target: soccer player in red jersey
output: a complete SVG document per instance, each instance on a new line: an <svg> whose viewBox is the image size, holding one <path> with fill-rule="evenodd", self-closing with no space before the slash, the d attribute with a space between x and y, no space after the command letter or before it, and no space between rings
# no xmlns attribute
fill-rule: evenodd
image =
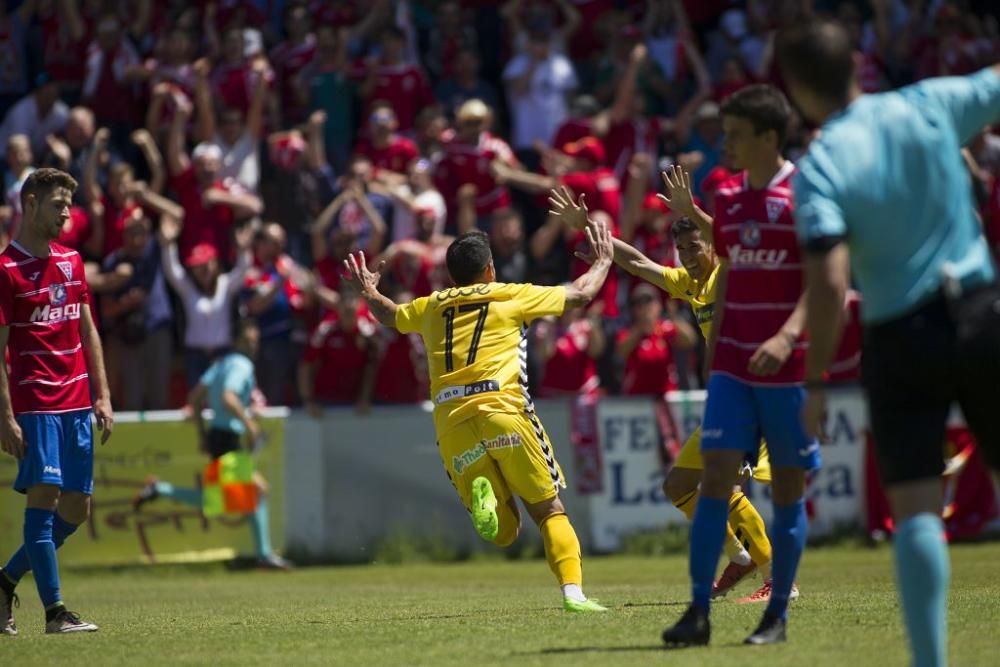
<svg viewBox="0 0 1000 667"><path fill-rule="evenodd" d="M716 565L724 541L729 499L744 456L756 454L762 436L767 440L771 464L774 517L771 534L773 554L771 595L761 623L745 643L766 644L784 641L787 607L807 531L804 494L806 473L819 466L819 443L806 433L798 416L805 399L803 384L806 343L802 339L805 316L802 263L792 212L793 204L790 180L796 168L781 155L791 111L785 96L772 86L753 85L736 92L723 103L722 115L727 163L742 171L720 184L715 198L714 245L721 264L717 281L717 296L709 343L710 375L701 446L705 468L691 532L690 561L693 602L678 623L662 633L665 643L672 646L705 645L710 639L709 604ZM709 216L699 212L704 224Z"/></svg>
<svg viewBox="0 0 1000 667"><path fill-rule="evenodd" d="M18 634L12 614L15 584L31 569L46 613L46 633L65 633L98 630L67 609L60 594L56 550L89 516L93 481L92 413L103 433L102 444L110 436L113 418L100 338L93 319L83 261L76 251L54 243L68 217L76 182L69 174L47 167L34 172L22 186L23 223L17 238L0 256L0 359L10 346L10 370L0 363L0 441L3 451L19 459L19 470L13 489L27 496L24 524L25 543L0 570L0 634ZM92 377L96 398L91 401Z"/></svg>

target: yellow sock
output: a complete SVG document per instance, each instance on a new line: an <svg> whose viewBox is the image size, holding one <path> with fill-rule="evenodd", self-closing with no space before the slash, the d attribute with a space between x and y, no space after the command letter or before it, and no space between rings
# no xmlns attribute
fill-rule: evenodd
<svg viewBox="0 0 1000 667"><path fill-rule="evenodd" d="M736 492L730 497L728 523L735 532L736 538L748 551L754 563L760 566L770 562L772 557L772 552L770 543L766 533L765 523L755 508L742 492Z"/></svg>
<svg viewBox="0 0 1000 667"><path fill-rule="evenodd" d="M731 527L727 524L726 529L727 533L723 548L729 560L738 562L745 559L747 556L741 556L744 550L742 545L734 533ZM681 511L682 511L689 520L693 520L694 512L697 504L697 500L700 494L697 489L682 497L673 504Z"/></svg>
<svg viewBox="0 0 1000 667"><path fill-rule="evenodd" d="M546 558L551 570L556 576L561 586L572 584L582 587L582 561L580 544L576 534L567 516L563 513L556 513L543 520L539 527L542 535Z"/></svg>

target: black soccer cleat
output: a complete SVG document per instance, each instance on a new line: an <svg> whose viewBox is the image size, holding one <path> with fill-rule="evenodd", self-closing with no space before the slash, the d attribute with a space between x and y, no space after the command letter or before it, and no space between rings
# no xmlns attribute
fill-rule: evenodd
<svg viewBox="0 0 1000 667"><path fill-rule="evenodd" d="M711 633L709 617L707 610L691 605L677 623L663 632L662 637L668 648L682 648L692 646L704 646L708 645Z"/></svg>
<svg viewBox="0 0 1000 667"><path fill-rule="evenodd" d="M744 640L744 644L753 645L764 645L782 643L786 641L786 621L778 616L771 615L765 612L759 625L755 631Z"/></svg>

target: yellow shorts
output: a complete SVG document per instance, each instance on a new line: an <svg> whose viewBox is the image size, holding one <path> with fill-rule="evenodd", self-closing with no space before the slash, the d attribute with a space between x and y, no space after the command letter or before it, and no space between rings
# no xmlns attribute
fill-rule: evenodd
<svg viewBox="0 0 1000 667"><path fill-rule="evenodd" d="M555 458L551 444L537 416L532 413L511 414L496 413L480 415L463 421L439 437L438 447L446 470L464 505L469 509L472 481L480 475L489 479L499 502L504 503L513 496L521 497L525 503L533 504L554 498L565 485L563 473Z"/></svg>
<svg viewBox="0 0 1000 667"><path fill-rule="evenodd" d="M701 429L699 426L691 435L683 446L673 465L678 468L702 470L704 466L700 450ZM766 444L762 439L760 446L757 463L752 472L753 479L763 483L771 483L771 472Z"/></svg>

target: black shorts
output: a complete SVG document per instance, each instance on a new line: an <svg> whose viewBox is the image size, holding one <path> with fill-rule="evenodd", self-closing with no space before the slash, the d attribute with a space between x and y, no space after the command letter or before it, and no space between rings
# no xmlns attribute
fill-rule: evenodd
<svg viewBox="0 0 1000 667"><path fill-rule="evenodd" d="M957 402L990 467L1000 471L1000 286L994 285L973 291L953 301L940 296L901 318L865 328L862 364L863 383L867 391L871 428L882 478L886 485L935 477L943 473L943 452L947 421L952 405Z"/></svg>
<svg viewBox="0 0 1000 667"><path fill-rule="evenodd" d="M212 429L208 432L207 439L207 444L210 457L214 460L230 452L239 450L241 446L240 441L241 435L232 431L221 429Z"/></svg>

